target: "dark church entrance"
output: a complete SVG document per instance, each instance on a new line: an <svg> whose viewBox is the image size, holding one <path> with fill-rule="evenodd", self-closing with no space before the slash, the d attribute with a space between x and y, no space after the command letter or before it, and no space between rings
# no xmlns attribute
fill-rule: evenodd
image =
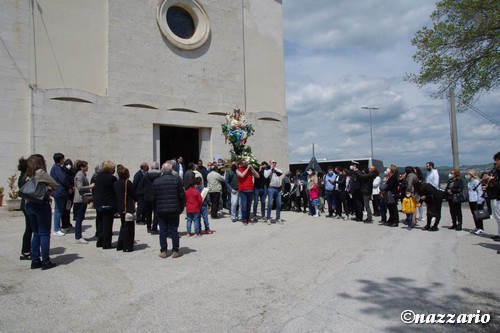
<svg viewBox="0 0 500 333"><path fill-rule="evenodd" d="M182 156L184 160L184 164L186 165L190 162L197 162L199 158L199 128L191 128L167 126L160 126L160 158L161 162Z"/></svg>

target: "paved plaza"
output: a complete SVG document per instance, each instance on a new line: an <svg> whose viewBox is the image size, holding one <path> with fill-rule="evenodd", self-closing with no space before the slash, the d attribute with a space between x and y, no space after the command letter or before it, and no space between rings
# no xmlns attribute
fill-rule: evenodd
<svg viewBox="0 0 500 333"><path fill-rule="evenodd" d="M315 218L302 213L284 212L285 225L259 223L247 226L231 222L228 216L210 222L215 233L197 238L181 236L181 258L159 258L158 236L147 234L145 226L136 226L136 249L132 254L96 248L94 239L88 244L75 244L74 233L51 237L51 258L58 266L49 270L31 270L28 262L19 260L24 222L24 216L0 211L0 332L288 332L500 332L500 289L498 283L500 272L500 243L489 238L497 232L496 221L485 220L485 235L478 236L466 231L474 226L470 212L463 204L464 230L459 232L445 229L451 223L446 203L443 207L443 219L438 232L421 231L422 221L416 229L408 230L401 224L398 228L321 217ZM488 324L404 324L401 318L404 309L427 316L434 314L454 315L469 314L476 321L490 319ZM90 238L95 234L94 213L89 211L84 227L83 237ZM117 240L119 220L115 220L113 242ZM180 231L185 231L185 221L182 215Z"/></svg>

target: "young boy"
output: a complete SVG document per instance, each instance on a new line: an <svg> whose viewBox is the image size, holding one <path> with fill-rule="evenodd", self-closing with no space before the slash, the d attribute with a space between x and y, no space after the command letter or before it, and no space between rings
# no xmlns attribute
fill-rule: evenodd
<svg viewBox="0 0 500 333"><path fill-rule="evenodd" d="M410 230L413 226L413 216L416 211L417 206L417 202L415 198L412 195L411 190L407 189L405 192L405 197L403 198L402 205L402 212L406 214L406 219L405 224L407 224Z"/></svg>
<svg viewBox="0 0 500 333"><path fill-rule="evenodd" d="M200 193L202 197L201 214L201 216L203 219L204 224L205 228L205 234L213 234L213 231L210 229L208 215L208 206L210 203L210 199L208 195L208 189L204 187L202 183L203 181L201 177L196 177L195 180L195 187ZM201 220L200 222L200 229L201 227Z"/></svg>
<svg viewBox="0 0 500 333"><path fill-rule="evenodd" d="M202 203L202 199L201 195L199 191L195 189L195 180L190 180L188 186L188 188L185 193L186 199L187 228L187 235L188 237L192 236L191 229L192 222L194 222L195 237L201 237L201 230L200 215Z"/></svg>

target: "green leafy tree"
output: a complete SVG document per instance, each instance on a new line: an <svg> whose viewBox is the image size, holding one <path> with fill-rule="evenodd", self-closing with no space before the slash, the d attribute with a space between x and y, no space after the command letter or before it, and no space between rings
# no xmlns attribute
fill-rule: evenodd
<svg viewBox="0 0 500 333"><path fill-rule="evenodd" d="M421 65L420 73L416 74L407 74L405 79L416 84L420 87L429 84L435 84L437 89L432 96L436 98L445 98L450 88L454 88L457 96L457 110L463 111L481 95L493 90L498 86L500 69L500 10L500 0L444 0L437 2L435 11L431 14L432 28L424 27L417 31L412 41L412 45L416 46L418 50L413 56L414 60Z"/></svg>

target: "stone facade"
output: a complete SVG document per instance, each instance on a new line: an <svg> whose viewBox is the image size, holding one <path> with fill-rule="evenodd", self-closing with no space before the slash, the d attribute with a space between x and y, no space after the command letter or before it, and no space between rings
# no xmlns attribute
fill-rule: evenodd
<svg viewBox="0 0 500 333"><path fill-rule="evenodd" d="M288 165L288 144L285 99L281 0L182 0L183 6L197 5L205 11L210 29L208 38L202 45L193 49L182 49L173 44L161 31L157 16L159 6L175 3L169 0L120 1L86 0L36 0L32 9L30 1L10 1L2 3L0 22L2 44L0 48L0 186L16 168L18 158L36 152L44 155L50 168L53 153L62 151L68 158L87 160L92 166L106 159L123 164L135 173L141 161L165 160L173 150L181 155L208 161L216 157L229 158L230 144L225 144L221 129L225 114L237 106L245 113L256 131L248 142L258 160L277 159L280 165ZM173 127L194 129L198 137L198 143L185 148L182 134L165 142L164 135Z"/></svg>

